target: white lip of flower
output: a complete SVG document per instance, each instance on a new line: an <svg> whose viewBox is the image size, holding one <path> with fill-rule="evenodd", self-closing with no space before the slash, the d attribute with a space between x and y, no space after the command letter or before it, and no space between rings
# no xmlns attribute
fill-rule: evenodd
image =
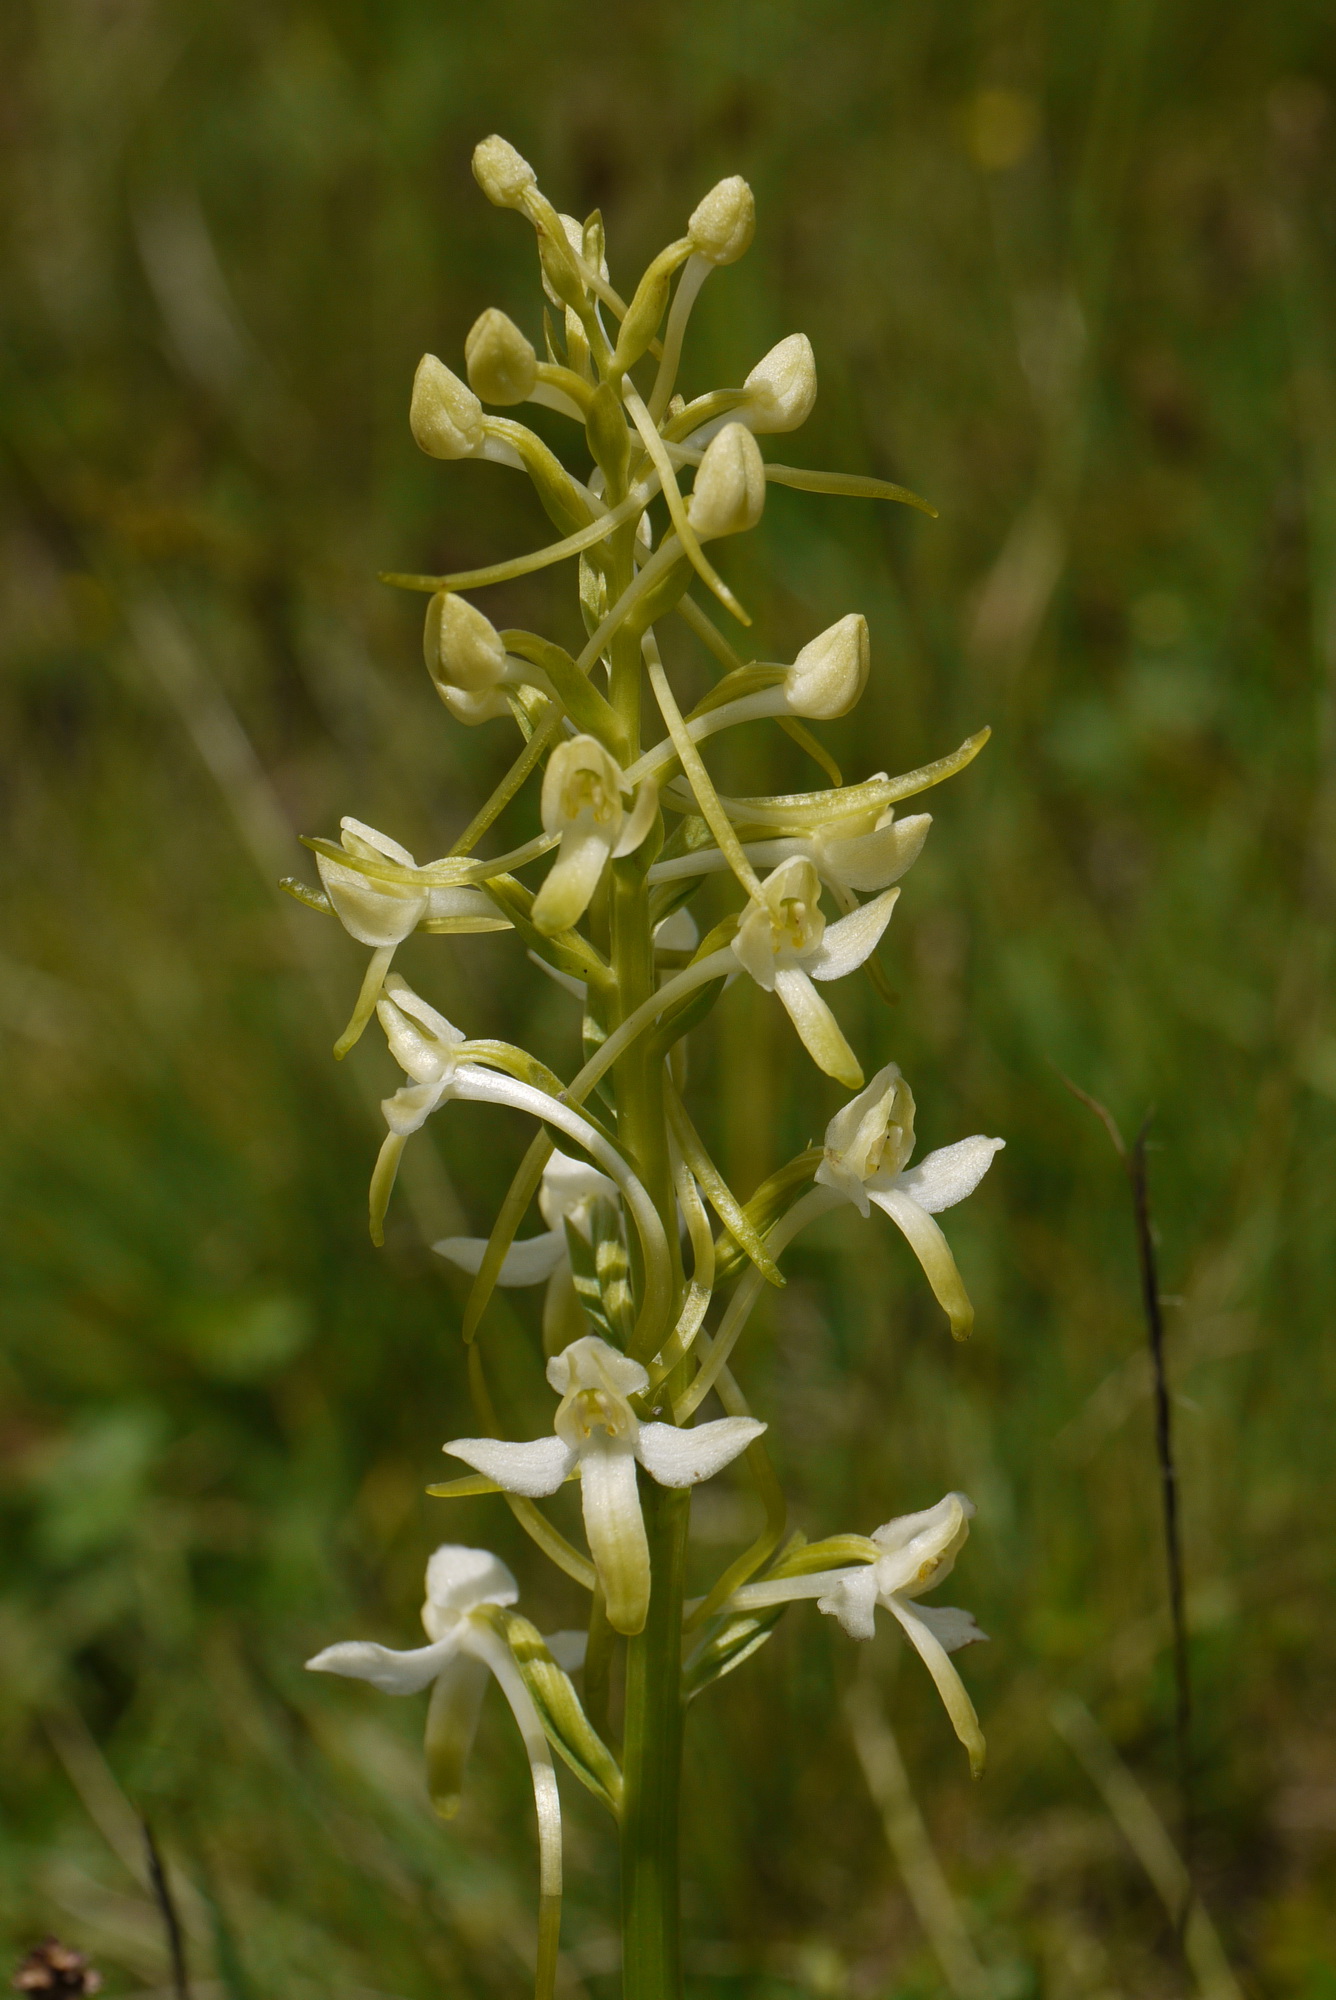
<svg viewBox="0 0 1336 2000"><path fill-rule="evenodd" d="M548 936L572 927L584 913L597 888L608 861L635 852L650 831L657 809L657 789L651 780L640 783L630 813L623 808L623 792L630 789L623 772L605 748L591 735L578 735L557 746L549 756L541 792L541 815L545 833L560 836L559 852L535 898L532 913L534 925Z"/></svg>
<svg viewBox="0 0 1336 2000"><path fill-rule="evenodd" d="M547 1378L560 1398L552 1437L521 1443L481 1438L455 1438L443 1448L506 1490L535 1499L553 1493L570 1475L579 1474L586 1534L614 1629L631 1636L643 1630L650 1593L650 1559L637 1486L637 1460L659 1485L685 1489L717 1474L764 1432L766 1424L751 1418L726 1418L685 1429L638 1419L628 1399L645 1394L650 1382L645 1368L597 1336L588 1334L548 1361Z"/></svg>
<svg viewBox="0 0 1336 2000"><path fill-rule="evenodd" d="M541 1896L558 1900L563 1886L560 1803L552 1757L538 1712L508 1646L482 1613L487 1606L513 1606L520 1593L507 1565L485 1550L449 1544L439 1547L428 1561L422 1621L430 1642L426 1646L400 1651L368 1641L341 1642L326 1648L305 1663L309 1670L365 1680L385 1693L407 1696L432 1686L426 1725L427 1786L438 1814L448 1819L457 1812L467 1759L473 1743L489 1673L495 1677L517 1723L529 1760L538 1822Z"/></svg>
<svg viewBox="0 0 1336 2000"><path fill-rule="evenodd" d="M389 975L376 1006L392 1055L412 1080L381 1104L389 1130L373 1172L370 1197L373 1241L381 1242L383 1219L405 1142L439 1106L455 1098L506 1105L535 1116L583 1147L615 1183L636 1226L646 1263L646 1293L669 1285L668 1247L659 1218L643 1185L619 1153L579 1112L537 1087L491 1069L470 1058L464 1035L394 974Z"/></svg>
<svg viewBox="0 0 1336 2000"><path fill-rule="evenodd" d="M948 1654L987 1638L969 1613L956 1608L920 1605L913 1601L947 1579L966 1540L975 1506L964 1494L950 1493L932 1508L892 1520L873 1532L871 1539L881 1551L875 1562L744 1586L729 1599L726 1610L744 1612L815 1597L820 1611L836 1617L849 1635L862 1641L874 1635L874 1610L879 1603L895 1616L931 1673L957 1735L969 1753L972 1775L981 1775L986 1749L975 1709Z"/></svg>
<svg viewBox="0 0 1336 2000"><path fill-rule="evenodd" d="M900 890L892 888L828 926L819 906L821 882L811 860L795 858L783 862L761 884L762 900L753 898L729 947L745 971L766 990L776 992L810 1054L822 1070L853 1089L862 1085L862 1070L825 1001L816 993L812 982L842 978L862 964L874 950L887 925Z"/></svg>
<svg viewBox="0 0 1336 2000"><path fill-rule="evenodd" d="M914 1147L914 1099L896 1064L881 1069L864 1090L831 1119L825 1135L825 1154L814 1180L851 1203L866 1217L874 1203L897 1224L917 1257L940 1304L949 1316L953 1337L964 1340L973 1326L973 1310L949 1246L932 1216L960 1202L976 1188L1005 1141L976 1135L928 1154L916 1167L907 1166Z"/></svg>
<svg viewBox="0 0 1336 2000"><path fill-rule="evenodd" d="M564 1326L576 1332L584 1323L574 1290L565 1225L568 1221L588 1242L591 1237L590 1209L597 1199L617 1200L617 1188L613 1181L588 1164L554 1149L544 1170L538 1196L538 1207L548 1226L546 1232L511 1243L496 1279L501 1287L525 1287L547 1282L542 1319L546 1347L555 1345L549 1334ZM450 1237L434 1244L435 1251L470 1275L478 1273L488 1246L488 1238Z"/></svg>

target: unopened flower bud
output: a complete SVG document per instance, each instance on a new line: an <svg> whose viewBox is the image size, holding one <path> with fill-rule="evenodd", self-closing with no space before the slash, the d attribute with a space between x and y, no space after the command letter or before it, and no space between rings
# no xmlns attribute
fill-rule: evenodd
<svg viewBox="0 0 1336 2000"><path fill-rule="evenodd" d="M748 423L754 432L775 433L796 430L806 421L816 399L817 381L813 351L808 337L800 333L787 337L770 350L746 377Z"/></svg>
<svg viewBox="0 0 1336 2000"><path fill-rule="evenodd" d="M474 177L489 201L500 207L522 209L527 191L536 186L536 172L514 146L498 135L493 135L478 143L471 158Z"/></svg>
<svg viewBox="0 0 1336 2000"><path fill-rule="evenodd" d="M737 175L721 181L704 196L689 219L687 232L695 252L717 266L730 264L742 256L751 243L755 226L755 206L753 194L747 182Z"/></svg>
<svg viewBox="0 0 1336 2000"><path fill-rule="evenodd" d="M484 401L500 407L521 403L531 394L537 380L537 358L533 346L511 319L497 308L488 308L476 320L466 339L465 354L469 386Z"/></svg>
<svg viewBox="0 0 1336 2000"><path fill-rule="evenodd" d="M766 490L764 463L750 429L735 421L719 432L707 447L695 477L688 512L689 523L703 541L748 530L757 524L763 510Z"/></svg>
<svg viewBox="0 0 1336 2000"><path fill-rule="evenodd" d="M496 688L507 678L507 656L499 634L485 615L464 598L453 592L439 591L429 601L424 632L424 657L434 683L443 695L446 688L479 694Z"/></svg>
<svg viewBox="0 0 1336 2000"><path fill-rule="evenodd" d="M415 373L410 409L410 425L415 441L424 452L439 459L453 460L472 455L482 445L484 436L481 405L475 393L434 355L424 354Z"/></svg>
<svg viewBox="0 0 1336 2000"><path fill-rule="evenodd" d="M797 656L784 679L786 706L791 714L817 719L832 719L846 714L858 701L866 685L870 668L870 648L867 622L861 614L848 614L808 643Z"/></svg>

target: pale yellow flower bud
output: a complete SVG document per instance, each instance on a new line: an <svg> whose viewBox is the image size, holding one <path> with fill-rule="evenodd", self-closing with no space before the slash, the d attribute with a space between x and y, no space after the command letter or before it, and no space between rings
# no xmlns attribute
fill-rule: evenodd
<svg viewBox="0 0 1336 2000"><path fill-rule="evenodd" d="M773 433L796 430L806 421L816 399L817 381L813 351L807 335L799 333L787 337L770 350L747 376L743 387L749 392L748 421L754 432Z"/></svg>
<svg viewBox="0 0 1336 2000"><path fill-rule="evenodd" d="M731 264L743 255L751 243L755 226L755 202L750 186L740 176L731 176L719 182L698 204L688 223L688 234L695 252L715 265Z"/></svg>
<svg viewBox="0 0 1336 2000"><path fill-rule="evenodd" d="M472 169L476 180L489 201L500 207L522 209L527 192L536 186L536 172L514 146L498 135L492 135L476 145L472 159Z"/></svg>
<svg viewBox="0 0 1336 2000"><path fill-rule="evenodd" d="M465 355L469 386L484 401L501 407L521 403L531 394L537 379L537 356L531 343L508 316L496 308L487 308L474 323L465 341Z"/></svg>
<svg viewBox="0 0 1336 2000"><path fill-rule="evenodd" d="M855 705L865 688L870 671L870 648L867 622L861 614L848 614L804 646L787 672L784 685L788 713L815 719L831 719L844 715Z"/></svg>
<svg viewBox="0 0 1336 2000"><path fill-rule="evenodd" d="M689 524L703 541L748 530L756 525L764 508L766 486L764 464L750 429L736 421L726 426L708 445L696 474L688 511Z"/></svg>
<svg viewBox="0 0 1336 2000"><path fill-rule="evenodd" d="M484 441L482 410L476 394L434 355L424 354L415 373L410 409L410 425L415 441L424 452L439 459L452 460L474 455Z"/></svg>
<svg viewBox="0 0 1336 2000"><path fill-rule="evenodd" d="M507 656L499 634L486 616L463 597L453 592L439 591L429 601L424 631L424 658L439 693L448 688L480 694L498 687L507 677Z"/></svg>

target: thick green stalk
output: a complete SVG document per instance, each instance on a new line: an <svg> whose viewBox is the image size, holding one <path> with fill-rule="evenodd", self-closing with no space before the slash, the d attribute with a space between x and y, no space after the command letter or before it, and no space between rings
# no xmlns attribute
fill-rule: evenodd
<svg viewBox="0 0 1336 2000"><path fill-rule="evenodd" d="M642 1477L642 1499L652 1567L652 1588L647 1622L643 1632L628 1642L623 1763L625 1785L621 1841L623 1958L623 2000L681 2000L679 1822L683 1719L681 1683L682 1614L691 1493L663 1488Z"/></svg>
<svg viewBox="0 0 1336 2000"><path fill-rule="evenodd" d="M682 1745L681 1657L684 1583L690 1506L689 1493L665 1490L642 1475L640 1484L653 1578L646 1628L627 1643L624 1755L625 1796L622 1828L623 2000L679 2000L681 1989L679 1866L679 1809ZM654 1201L676 1257L678 1235L662 1059L643 1036L614 1065L618 1139ZM655 974L646 871L632 859L612 867L609 903L610 955L615 984L609 1026L616 1027L654 992ZM641 657L636 635L622 630L612 638L609 694L635 755L640 739ZM613 599L629 584L633 571L630 528L620 532L608 580Z"/></svg>

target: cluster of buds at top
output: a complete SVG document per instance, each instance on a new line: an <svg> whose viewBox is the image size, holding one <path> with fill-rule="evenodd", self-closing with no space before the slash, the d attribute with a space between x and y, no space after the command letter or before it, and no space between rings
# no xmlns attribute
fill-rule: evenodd
<svg viewBox="0 0 1336 2000"><path fill-rule="evenodd" d="M817 398L816 360L805 334L783 337L736 384L686 397L677 389L688 320L704 282L745 253L756 227L752 191L737 176L718 183L625 297L611 283L600 215L579 221L556 210L515 148L496 136L477 147L473 171L487 199L533 225L546 300L541 345L495 307L481 313L466 339L462 374L425 355L412 385L409 424L420 449L439 460L493 459L527 475L557 534L543 548L471 571L386 579L428 596L423 649L432 685L456 722L515 726L516 761L448 854L420 866L400 840L349 818L338 843L314 839L322 887L292 892L334 915L372 955L340 1054L376 1014L407 1080L383 1105L388 1131L372 1178L371 1227L378 1242L404 1144L454 1098L511 1107L535 1121L535 1137L489 1237L449 1237L436 1248L473 1279L463 1329L473 1346L478 1432L445 1446L472 1470L436 1493L503 1493L536 1542L595 1597L592 1631L640 1642L653 1587L643 1496L695 1484L744 1459L773 1508L763 1422L750 1414L728 1363L751 1310L798 1230L833 1207L879 1208L905 1236L956 1336L968 1334L974 1314L937 1216L977 1186L1002 1141L977 1135L913 1161L914 1101L894 1063L865 1074L826 992L873 959L932 821L899 808L966 767L988 731L919 769L846 783L809 727L849 715L876 672L874 641L862 613L847 609L782 661L739 654L708 599L747 629L752 620L714 561L724 543L761 522L770 486L928 506L889 482L789 465L764 455L760 442L801 427ZM542 1834L544 1910L560 1889L558 1814L549 1745L615 1812L622 1775L575 1693L573 1648L543 1639L514 1610L514 1578L486 1553L446 1545L428 1569L427 1646L402 1655L362 1641L327 1649L309 1664L402 1693L433 1686L427 1737L433 1796L451 1810L485 1680L498 1679L529 1747ZM983 1636L966 1613L918 1605L964 1546L972 1506L954 1493L929 1510L802 1550L770 1532L688 1613L687 1696L756 1651L786 1603L811 1596L855 1638L870 1637L878 1604L897 1619L931 1670L975 1769L983 1762L977 1718L948 1654ZM744 1203L714 1166L682 1100L681 1043L742 974L777 999L818 1070L853 1096L831 1115L824 1145L783 1166ZM580 1005L583 1059L565 1079L511 1043L469 1039L390 968L411 932L459 933L507 929ZM547 1379L559 1399L550 1436L508 1438L483 1382L478 1328L495 1285L542 1284ZM718 790L705 759L720 732L769 719L779 723L831 780L823 789L736 799ZM497 624L474 596L569 559L578 563L579 648ZM517 413L532 404L576 424L592 472L575 473ZM723 670L705 697L682 709L677 643L697 646ZM489 836L524 787L536 790L540 832L507 849ZM537 1504L578 1479L587 1555ZM731 877L737 900L697 927L686 905ZM540 1945L539 1986L550 1991L556 1935L549 1922ZM529 1200L537 1197L545 1229L517 1236ZM692 1421L711 1392L726 1414Z"/></svg>

